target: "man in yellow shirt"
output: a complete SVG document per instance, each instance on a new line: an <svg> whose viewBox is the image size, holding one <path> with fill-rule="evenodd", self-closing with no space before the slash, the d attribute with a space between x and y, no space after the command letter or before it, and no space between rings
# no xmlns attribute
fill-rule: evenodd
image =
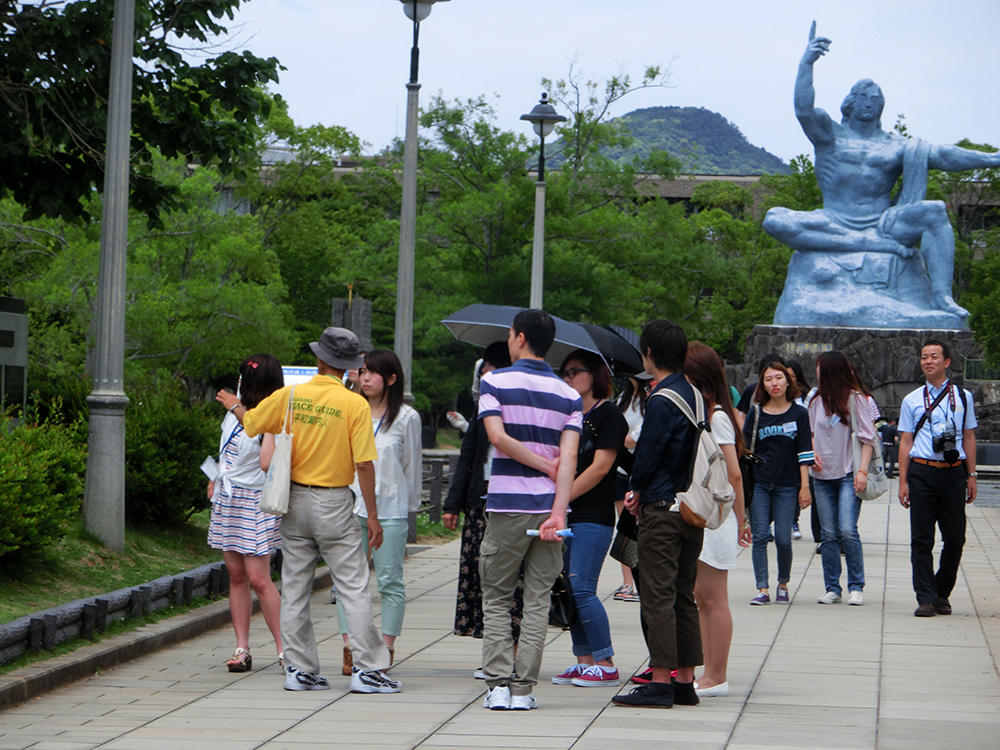
<svg viewBox="0 0 1000 750"><path fill-rule="evenodd" d="M353 515L354 497L349 487L356 472L368 514L368 534L372 549L382 544L382 530L376 515L374 461L377 457L369 407L362 395L348 391L343 384L344 371L363 366L358 338L349 330L330 327L310 347L316 355L318 374L309 381L294 387L292 427L291 488L288 511L281 523L283 546L281 625L286 665L285 686L286 690L328 690L329 682L319 675L320 665L310 612L310 594L318 555L330 566L338 594L345 607L355 666L351 682L352 693L399 693L402 684L386 676L390 655L374 624L367 561L362 548L361 531ZM247 411L232 394L221 392L216 398L240 420L248 436L282 431L292 387L286 386L267 397L255 408Z"/></svg>

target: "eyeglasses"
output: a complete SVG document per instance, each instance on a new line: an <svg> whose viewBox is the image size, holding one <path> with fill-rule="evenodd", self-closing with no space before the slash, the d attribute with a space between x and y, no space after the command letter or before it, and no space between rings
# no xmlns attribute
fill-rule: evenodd
<svg viewBox="0 0 1000 750"><path fill-rule="evenodd" d="M579 368L567 368L569 369L562 370L560 374L563 379L571 380L581 373L591 373L592 371L587 369Z"/></svg>

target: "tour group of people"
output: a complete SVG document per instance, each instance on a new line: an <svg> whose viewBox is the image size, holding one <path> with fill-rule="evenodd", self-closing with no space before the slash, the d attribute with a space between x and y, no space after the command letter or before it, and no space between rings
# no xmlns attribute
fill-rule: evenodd
<svg viewBox="0 0 1000 750"><path fill-rule="evenodd" d="M946 374L952 357L946 344L932 339L923 345L919 361L927 383L903 399L897 427L879 432L879 409L850 359L836 350L818 356L813 388L801 368L774 355L762 359L757 379L741 396L728 384L722 360L708 345L688 341L682 327L663 318L648 322L638 339L644 372L631 376L616 399L613 374L601 354L577 349L555 371L544 361L557 333L554 319L541 309L518 312L506 339L486 348L474 374L477 417L460 425L465 432L443 512L445 526L462 529L454 633L482 639L482 663L472 676L486 681L485 709L533 710L554 583L562 574L569 583L576 614L570 626L573 660L551 682L572 687L619 687L624 680L616 666L609 618L596 588L616 531L633 539L638 550L613 598L638 603L649 668L629 678L637 686L610 699L617 705L668 708L730 694L727 667L733 628L727 579L742 547L750 546L756 589L750 605L788 604L793 538L799 538L799 512L810 507L825 583L817 603L831 605L845 600L855 607L864 604L864 556L857 523L874 455L898 451L899 499L911 516L911 557L918 618L947 614L964 543L966 504L976 499L975 416L970 392L952 385ZM403 401L404 376L398 357L388 349L361 353L358 338L346 329L328 328L311 347L317 358L317 375L305 383L285 387L277 359L258 353L240 363L237 394L221 391L216 398L227 410L220 437L219 474L207 487L212 506L208 543L223 552L231 580L230 603L237 646L227 668L236 673L252 669L249 641L250 589L257 593L289 690L326 690L310 613L313 574L320 555L330 567L352 693L397 693L403 685L389 675L406 608L403 568L408 515L420 506L421 417ZM731 512L718 529L706 530L685 521L677 498L689 488L699 429L667 394L669 389L695 412L702 405L736 497ZM262 513L259 502L282 429L293 434L288 512L281 517ZM381 633L375 626L369 586L369 557L381 598ZM282 549L282 593L270 582L270 550ZM773 599L767 547L775 542L777 572ZM932 558L936 526L944 542L937 571Z"/></svg>

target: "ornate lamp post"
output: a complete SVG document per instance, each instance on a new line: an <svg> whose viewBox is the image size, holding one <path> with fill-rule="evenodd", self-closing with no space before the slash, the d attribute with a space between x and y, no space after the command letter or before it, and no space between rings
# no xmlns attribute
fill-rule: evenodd
<svg viewBox="0 0 1000 750"><path fill-rule="evenodd" d="M552 105L548 103L547 94L543 93L540 101L530 113L522 115L519 119L531 122L535 133L540 137L540 150L538 172L538 179L536 187L534 231L532 257L530 293L530 308L542 309L544 269L544 243L545 197L544 167L545 161L544 148L545 138L552 133L556 123L565 122L567 118L558 114Z"/></svg>
<svg viewBox="0 0 1000 750"><path fill-rule="evenodd" d="M435 2L443 2L449 0L400 0L407 16L413 23L413 42L411 50L410 79L407 85L407 113L404 152L397 287L394 339L394 348L401 361L405 383L404 399L412 404L412 363L415 241L418 141L418 94L420 87L418 80L419 51L418 42L420 24L430 13Z"/></svg>

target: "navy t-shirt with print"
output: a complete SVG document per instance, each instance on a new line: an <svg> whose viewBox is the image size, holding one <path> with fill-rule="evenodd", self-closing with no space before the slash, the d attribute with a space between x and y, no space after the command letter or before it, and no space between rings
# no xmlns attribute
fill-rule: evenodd
<svg viewBox="0 0 1000 750"><path fill-rule="evenodd" d="M812 465L814 461L810 424L807 409L797 404L793 404L782 414L769 414L761 409L758 423L756 443L753 452L765 462L755 468L755 480L758 484L780 486L789 485L798 487L801 483L800 465ZM754 403L745 420L743 432L748 449L751 444L755 410L760 408L759 404Z"/></svg>

